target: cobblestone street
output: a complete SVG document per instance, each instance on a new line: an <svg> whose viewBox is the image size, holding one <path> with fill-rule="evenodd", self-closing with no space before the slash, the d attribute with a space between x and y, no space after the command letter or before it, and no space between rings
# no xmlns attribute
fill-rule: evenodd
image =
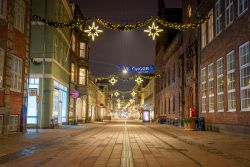
<svg viewBox="0 0 250 167"><path fill-rule="evenodd" d="M129 122L122 121L103 124L93 124L75 127L68 126L61 129L39 130L38 134L31 131L24 135L18 134L10 136L4 136L0 137L0 166L82 166L86 167L91 166L100 167L139 166L143 167L147 166L180 167L246 167L250 166L250 140L249 136L240 136L210 132L198 131L185 131L181 128L178 128L165 125L146 125L136 122Z"/></svg>

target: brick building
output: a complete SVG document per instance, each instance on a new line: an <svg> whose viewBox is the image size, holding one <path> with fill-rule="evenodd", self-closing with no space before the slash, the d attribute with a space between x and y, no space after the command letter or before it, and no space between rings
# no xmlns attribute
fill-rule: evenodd
<svg viewBox="0 0 250 167"><path fill-rule="evenodd" d="M227 130L242 132L250 132L250 57L249 50L250 46L249 42L250 38L250 16L249 12L250 4L248 0L213 0L211 1L202 1L197 10L199 14L203 17L207 15L211 15L210 20L201 26L200 40L201 42L200 63L200 86L201 116L205 117L206 126L212 130L221 131Z"/></svg>
<svg viewBox="0 0 250 167"><path fill-rule="evenodd" d="M6 134L14 132L22 131L25 126L25 110L27 81L28 74L29 54L30 32L30 0L0 0L0 134Z"/></svg>
<svg viewBox="0 0 250 167"><path fill-rule="evenodd" d="M172 29L164 29L164 31L161 35L157 40L156 49L155 64L161 75L161 77L155 79L155 112L157 121L163 121L174 122L174 120L180 120L182 114L180 113L181 109L179 104L181 93L180 85L181 83L179 79L181 79L179 75L180 67L179 63L180 63L179 59L181 55L181 34L177 35L179 31ZM181 9L175 8L165 8L164 0L159 0L159 5L158 16L165 19L170 22L181 22L182 18L182 13Z"/></svg>

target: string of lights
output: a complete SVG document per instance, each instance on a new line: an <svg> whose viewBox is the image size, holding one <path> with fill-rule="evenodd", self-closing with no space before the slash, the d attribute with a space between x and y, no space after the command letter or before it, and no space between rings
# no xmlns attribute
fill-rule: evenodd
<svg viewBox="0 0 250 167"><path fill-rule="evenodd" d="M104 31L100 29L98 29L99 27L95 25L95 21L96 22L104 27L108 29L119 31L128 31L137 29L145 26L152 22L152 26L148 26L148 29L143 31L148 33L148 36L151 36L154 41L155 37L160 35L158 34L163 31L163 29L159 29L156 23L158 23L162 26L166 28L170 28L175 29L182 31L185 31L197 28L198 27L202 24L206 22L207 22L210 17L210 16L203 18L196 22L192 23L184 23L186 24L169 22L164 19L157 17L158 16L148 18L141 21L139 21L134 24L124 24L126 25L112 23L100 18L95 18L87 17L83 19L73 20L68 23L52 21L41 17L37 15L33 15L33 19L39 21L40 21L52 27L59 28L67 27L68 28L72 28L76 27L85 26L87 22L93 21L92 22L92 26L87 27L90 29L85 29L84 32L89 34L87 36L91 36L93 41L94 41L97 36Z"/></svg>

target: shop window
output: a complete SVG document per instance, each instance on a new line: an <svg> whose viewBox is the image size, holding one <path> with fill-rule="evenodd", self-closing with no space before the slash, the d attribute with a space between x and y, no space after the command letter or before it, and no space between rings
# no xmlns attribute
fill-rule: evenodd
<svg viewBox="0 0 250 167"><path fill-rule="evenodd" d="M17 115L10 115L9 120L9 131L12 132L17 132L18 130L19 116Z"/></svg>

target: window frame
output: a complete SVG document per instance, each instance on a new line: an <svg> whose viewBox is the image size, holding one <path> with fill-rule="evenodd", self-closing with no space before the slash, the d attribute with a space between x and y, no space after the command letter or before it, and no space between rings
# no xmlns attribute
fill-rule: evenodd
<svg viewBox="0 0 250 167"><path fill-rule="evenodd" d="M236 88L235 81L236 83L235 70L236 72L235 67L235 52L233 49L231 52L227 53L227 91L228 99L227 97L228 107L228 112L235 112L236 110ZM235 94L235 108L231 109L230 110L229 104L230 106L229 98L229 94L230 94L233 93ZM228 59L229 55L230 55L233 54L234 58L234 63L233 61L234 65L234 69L228 70L228 64L229 66ZM229 91L229 81L228 83L229 79L228 78L229 74L232 74L233 72L234 78L234 89L230 89Z"/></svg>
<svg viewBox="0 0 250 167"><path fill-rule="evenodd" d="M17 114L13 115L10 115L9 118L9 131L12 132L18 132L19 126L20 121L19 123L20 120L19 119L19 115ZM13 121L12 119L11 121L11 117L15 117L15 120L14 121L17 121L16 124L11 125L13 124L11 124ZM13 125L16 125L16 129L12 128L15 127Z"/></svg>
<svg viewBox="0 0 250 167"><path fill-rule="evenodd" d="M17 77L16 83L14 84L16 84L17 88L13 88L12 86L14 85L11 84L10 89L12 91L21 93L22 92L23 76L22 78L23 70L23 60L20 58L12 54L11 57L11 83L13 83L14 83L13 79L13 75L14 73L14 78ZM17 67L19 71L20 69L20 73L13 70L12 68L13 64L12 63L13 59L16 59L18 63ZM20 79L20 85L19 84L18 79ZM20 86L20 90L19 87L19 85ZM21 64L21 68L20 66Z"/></svg>
<svg viewBox="0 0 250 167"><path fill-rule="evenodd" d="M243 11L240 12L240 2L243 2L244 0L238 0L238 16L240 16L243 15L248 10L248 4L249 3L248 0L246 0L247 2L246 8ZM243 4L244 4L244 3ZM244 6L244 5L243 6Z"/></svg>
<svg viewBox="0 0 250 167"><path fill-rule="evenodd" d="M0 0L0 18L2 19L6 19L6 15L7 5L7 0Z"/></svg>
<svg viewBox="0 0 250 167"><path fill-rule="evenodd" d="M207 27L207 44L208 44L213 41L214 37L214 22L213 17L214 13L213 15L213 10L212 8L209 12L209 14L208 14L210 17L207 24L208 24Z"/></svg>
<svg viewBox="0 0 250 167"><path fill-rule="evenodd" d="M204 113L206 113L207 109L207 101L206 103L207 97L207 93L206 95L207 91L206 93L207 89L207 84L206 82L207 78L206 80L207 74L206 75L207 70L206 70L207 68L205 67L201 69L201 76L202 74L201 79L201 83L202 87L201 85L202 98L201 96L202 100L202 108L201 112ZM205 92L205 94L202 93ZM205 103L203 101L204 99ZM202 109L206 108L205 109L205 110Z"/></svg>
<svg viewBox="0 0 250 167"><path fill-rule="evenodd" d="M215 4L215 25L216 23L215 27L216 35L217 37L222 31L222 0L217 0Z"/></svg>
<svg viewBox="0 0 250 167"><path fill-rule="evenodd" d="M215 105L215 101L214 96L215 98L214 91L214 63L212 63L208 65L208 86L209 100L208 104L209 108L209 112L214 112L215 107L214 103ZM213 98L213 107L214 108L210 109L210 103L211 105L210 100L210 98ZM213 92L211 93L210 94L210 90L211 88ZM210 83L212 83L212 88L209 86L211 86ZM211 72L210 71L210 67L212 71L213 72ZM212 73L212 76L210 76L210 73L211 73Z"/></svg>
<svg viewBox="0 0 250 167"><path fill-rule="evenodd" d="M233 23L234 19L234 8L233 4L234 6L233 0L225 0L225 27L227 28L228 27ZM231 17L231 11L232 13L232 20L230 19ZM227 23L227 19L229 18L229 23ZM228 7L227 5L227 1L229 1ZM227 15L227 11L229 11L229 15ZM232 11L231 9L232 6Z"/></svg>
<svg viewBox="0 0 250 167"><path fill-rule="evenodd" d="M14 7L15 11L14 12L14 26L19 32L24 33L25 25L25 20L26 22L25 17L26 13L25 8L26 10L26 5L24 1L22 0L15 0Z"/></svg>
<svg viewBox="0 0 250 167"><path fill-rule="evenodd" d="M242 90L246 90L250 91L250 84L249 82L248 86L246 86L242 87L241 82L242 84L241 77L242 73L241 70L245 68L250 68L249 65L250 67L250 59L249 62L243 65L241 65L241 57L240 52L241 54L241 48L246 47L244 46L248 46L248 56L250 56L250 45L248 40L247 42L246 42L239 47L239 59L240 75L240 100L241 104L240 102L241 106L240 104L241 108L241 111L250 111L250 108L242 108Z"/></svg>
<svg viewBox="0 0 250 167"><path fill-rule="evenodd" d="M224 70L224 59L222 56L221 58L217 60L217 111L220 112L224 112L224 100L225 102L224 97L224 83L223 85L224 81L223 79L224 77L224 72L223 74ZM222 96L223 98L222 105L223 103L223 109L219 109L219 96ZM219 83L219 79L222 79L222 91L219 92L219 88L220 84ZM223 69L222 70L222 72L220 75L218 71L219 71L219 68ZM221 67L219 67L219 63L221 60Z"/></svg>

